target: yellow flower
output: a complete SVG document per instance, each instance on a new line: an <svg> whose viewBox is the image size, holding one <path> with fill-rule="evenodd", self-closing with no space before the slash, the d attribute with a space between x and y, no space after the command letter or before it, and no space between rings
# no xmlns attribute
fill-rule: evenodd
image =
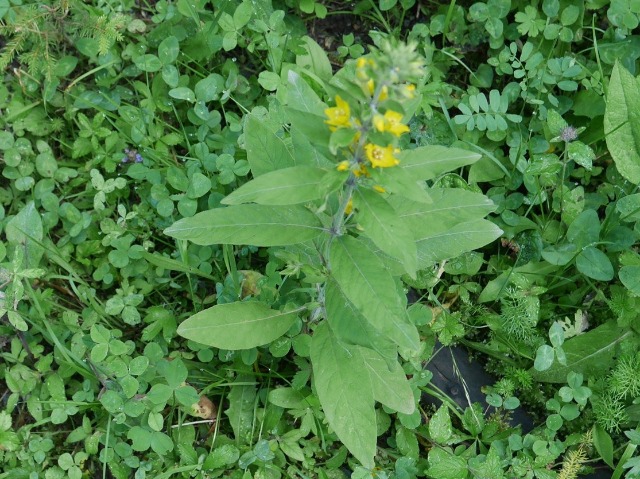
<svg viewBox="0 0 640 479"><path fill-rule="evenodd" d="M360 164L358 168L358 169L353 170L354 175L357 177L362 177L360 176L368 177L370 176L368 171L365 165L361 164Z"/></svg>
<svg viewBox="0 0 640 479"><path fill-rule="evenodd" d="M348 171L349 169L349 161L345 160L344 160L337 165L336 169L339 171Z"/></svg>
<svg viewBox="0 0 640 479"><path fill-rule="evenodd" d="M345 209L345 214L348 215L352 213L353 209L353 204L352 199L349 199Z"/></svg>
<svg viewBox="0 0 640 479"><path fill-rule="evenodd" d="M364 81L369 80L369 75L367 69L368 66L373 67L375 66L375 62L373 60L361 57L356 60L356 75L360 80Z"/></svg>
<svg viewBox="0 0 640 479"><path fill-rule="evenodd" d="M401 122L403 114L389 110L383 115L374 115L373 122L374 126L378 131L383 132L387 131L396 136L400 136L404 133L409 131L409 127Z"/></svg>
<svg viewBox="0 0 640 479"><path fill-rule="evenodd" d="M386 193L386 191L382 186L378 185L373 185L373 187L372 188L379 193Z"/></svg>
<svg viewBox="0 0 640 479"><path fill-rule="evenodd" d="M415 97L415 93L416 87L414 84L406 84L403 89L403 93L406 98L411 99Z"/></svg>
<svg viewBox="0 0 640 479"><path fill-rule="evenodd" d="M386 168L395 166L399 164L399 160L393 154L400 151L391 145L384 147L370 143L365 146L365 150L366 156L370 162L372 167L377 168Z"/></svg>
<svg viewBox="0 0 640 479"><path fill-rule="evenodd" d="M381 90L378 100L381 101L385 101L388 97L388 88L385 84ZM375 91L375 82L371 78L367 83L367 88L369 92L370 95L373 95Z"/></svg>
<svg viewBox="0 0 640 479"><path fill-rule="evenodd" d="M329 125L331 130L333 131L339 128L350 126L350 108L348 103L339 96L336 96L336 106L325 109L324 112L328 119L324 122Z"/></svg>

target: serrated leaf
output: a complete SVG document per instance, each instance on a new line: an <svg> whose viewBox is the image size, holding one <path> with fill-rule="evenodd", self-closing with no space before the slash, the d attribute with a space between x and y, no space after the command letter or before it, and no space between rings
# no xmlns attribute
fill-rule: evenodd
<svg viewBox="0 0 640 479"><path fill-rule="evenodd" d="M274 310L262 303L255 301L248 301L216 305L195 314L180 324L177 331L181 336L199 343L230 350L247 349L267 344L281 336L289 329L295 320L298 310L287 312Z"/></svg>
<svg viewBox="0 0 640 479"><path fill-rule="evenodd" d="M405 307L400 300L393 278L375 254L361 240L348 236L336 238L332 243L329 254L331 273L344 294L374 327L402 347L414 350L419 347L419 336L415 326L409 322Z"/></svg>
<svg viewBox="0 0 640 479"><path fill-rule="evenodd" d="M356 347L350 347L338 341L331 332L327 324L323 323L317 327L312 338L311 353L315 387L328 423L355 458L368 468L373 468L376 449L376 421L373 391L368 372Z"/></svg>
<svg viewBox="0 0 640 479"><path fill-rule="evenodd" d="M252 202L264 205L290 205L303 203L317 199L325 195L320 185L327 172L322 169L309 166L296 166L266 173L241 186L221 201L224 204L233 205Z"/></svg>
<svg viewBox="0 0 640 479"><path fill-rule="evenodd" d="M453 433L452 425L447 406L443 404L430 419L428 427L431 438L436 442L440 444L445 444L452 435Z"/></svg>
<svg viewBox="0 0 640 479"><path fill-rule="evenodd" d="M640 184L640 87L635 77L617 61L614 65L608 87L606 108L604 118L604 126L607 146L619 172L626 179L634 184Z"/></svg>
<svg viewBox="0 0 640 479"><path fill-rule="evenodd" d="M397 214L391 205L378 193L368 189L358 189L354 196L354 206L357 210L356 219L362 227L365 235L371 239L375 245L387 254L401 261L407 273L414 279L416 274L416 246L411 232L406 224Z"/></svg>
<svg viewBox="0 0 640 479"><path fill-rule="evenodd" d="M434 448L429 451L428 456L429 467L426 471L429 477L441 479L465 479L468 477L467 462L465 458L453 454L449 448L444 449L440 448Z"/></svg>
<svg viewBox="0 0 640 479"><path fill-rule="evenodd" d="M167 235L180 239L186 239L200 245L225 244L264 246L274 246L300 243L313 239L324 232L321 222L316 215L302 206L296 205L284 207L277 207L261 205L235 205L227 207L209 210L178 221L164 231Z"/></svg>

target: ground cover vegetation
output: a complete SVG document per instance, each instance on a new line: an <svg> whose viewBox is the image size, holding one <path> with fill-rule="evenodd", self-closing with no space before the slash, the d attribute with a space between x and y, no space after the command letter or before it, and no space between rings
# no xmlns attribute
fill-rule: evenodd
<svg viewBox="0 0 640 479"><path fill-rule="evenodd" d="M299 478L571 479L599 472L614 479L640 478L640 257L636 245L640 235L640 81L638 77L640 6L632 0L455 1L367 0L356 2L301 0L56 1L0 0L0 236L0 478ZM477 377L458 377L468 401L456 402L434 383L430 364L435 354L447 354L456 345L495 378L482 386L482 402L472 402L469 393ZM450 370L462 365L451 353Z"/></svg>

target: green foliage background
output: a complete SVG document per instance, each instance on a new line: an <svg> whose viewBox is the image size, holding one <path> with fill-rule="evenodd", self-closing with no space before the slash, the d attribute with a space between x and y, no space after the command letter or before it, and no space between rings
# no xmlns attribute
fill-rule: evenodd
<svg viewBox="0 0 640 479"><path fill-rule="evenodd" d="M0 0L0 170L0 478L290 477L571 478L602 466L610 478L640 478L638 307L640 264L638 253L640 122L638 6L630 0L565 0L426 3L409 0L366 0L352 4L301 0L109 2ZM415 77L415 98L383 107L402 110L410 131L398 139L400 166L372 174L387 196L360 187L354 198L355 216L325 255L318 242L327 235L343 183L335 167L353 137L330 133L324 112L342 94L367 113L354 61L398 40L413 44L426 69ZM433 385L429 364L435 351L458 343L477 356L497 380L484 388L485 404L456 403ZM535 428L528 432L509 419L521 407L533 418ZM238 228L239 217L255 225L267 218L280 218L275 227ZM356 291L361 277L377 279L368 296ZM392 319L412 332L402 340ZM407 292L420 300L407 306ZM271 185L287 187L274 195Z"/></svg>

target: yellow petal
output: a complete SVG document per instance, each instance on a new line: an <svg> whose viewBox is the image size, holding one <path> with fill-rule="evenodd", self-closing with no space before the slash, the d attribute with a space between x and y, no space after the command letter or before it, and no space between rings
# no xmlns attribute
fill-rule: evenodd
<svg viewBox="0 0 640 479"><path fill-rule="evenodd" d="M336 169L339 171L348 171L349 169L349 161L345 160L344 160L337 165Z"/></svg>

